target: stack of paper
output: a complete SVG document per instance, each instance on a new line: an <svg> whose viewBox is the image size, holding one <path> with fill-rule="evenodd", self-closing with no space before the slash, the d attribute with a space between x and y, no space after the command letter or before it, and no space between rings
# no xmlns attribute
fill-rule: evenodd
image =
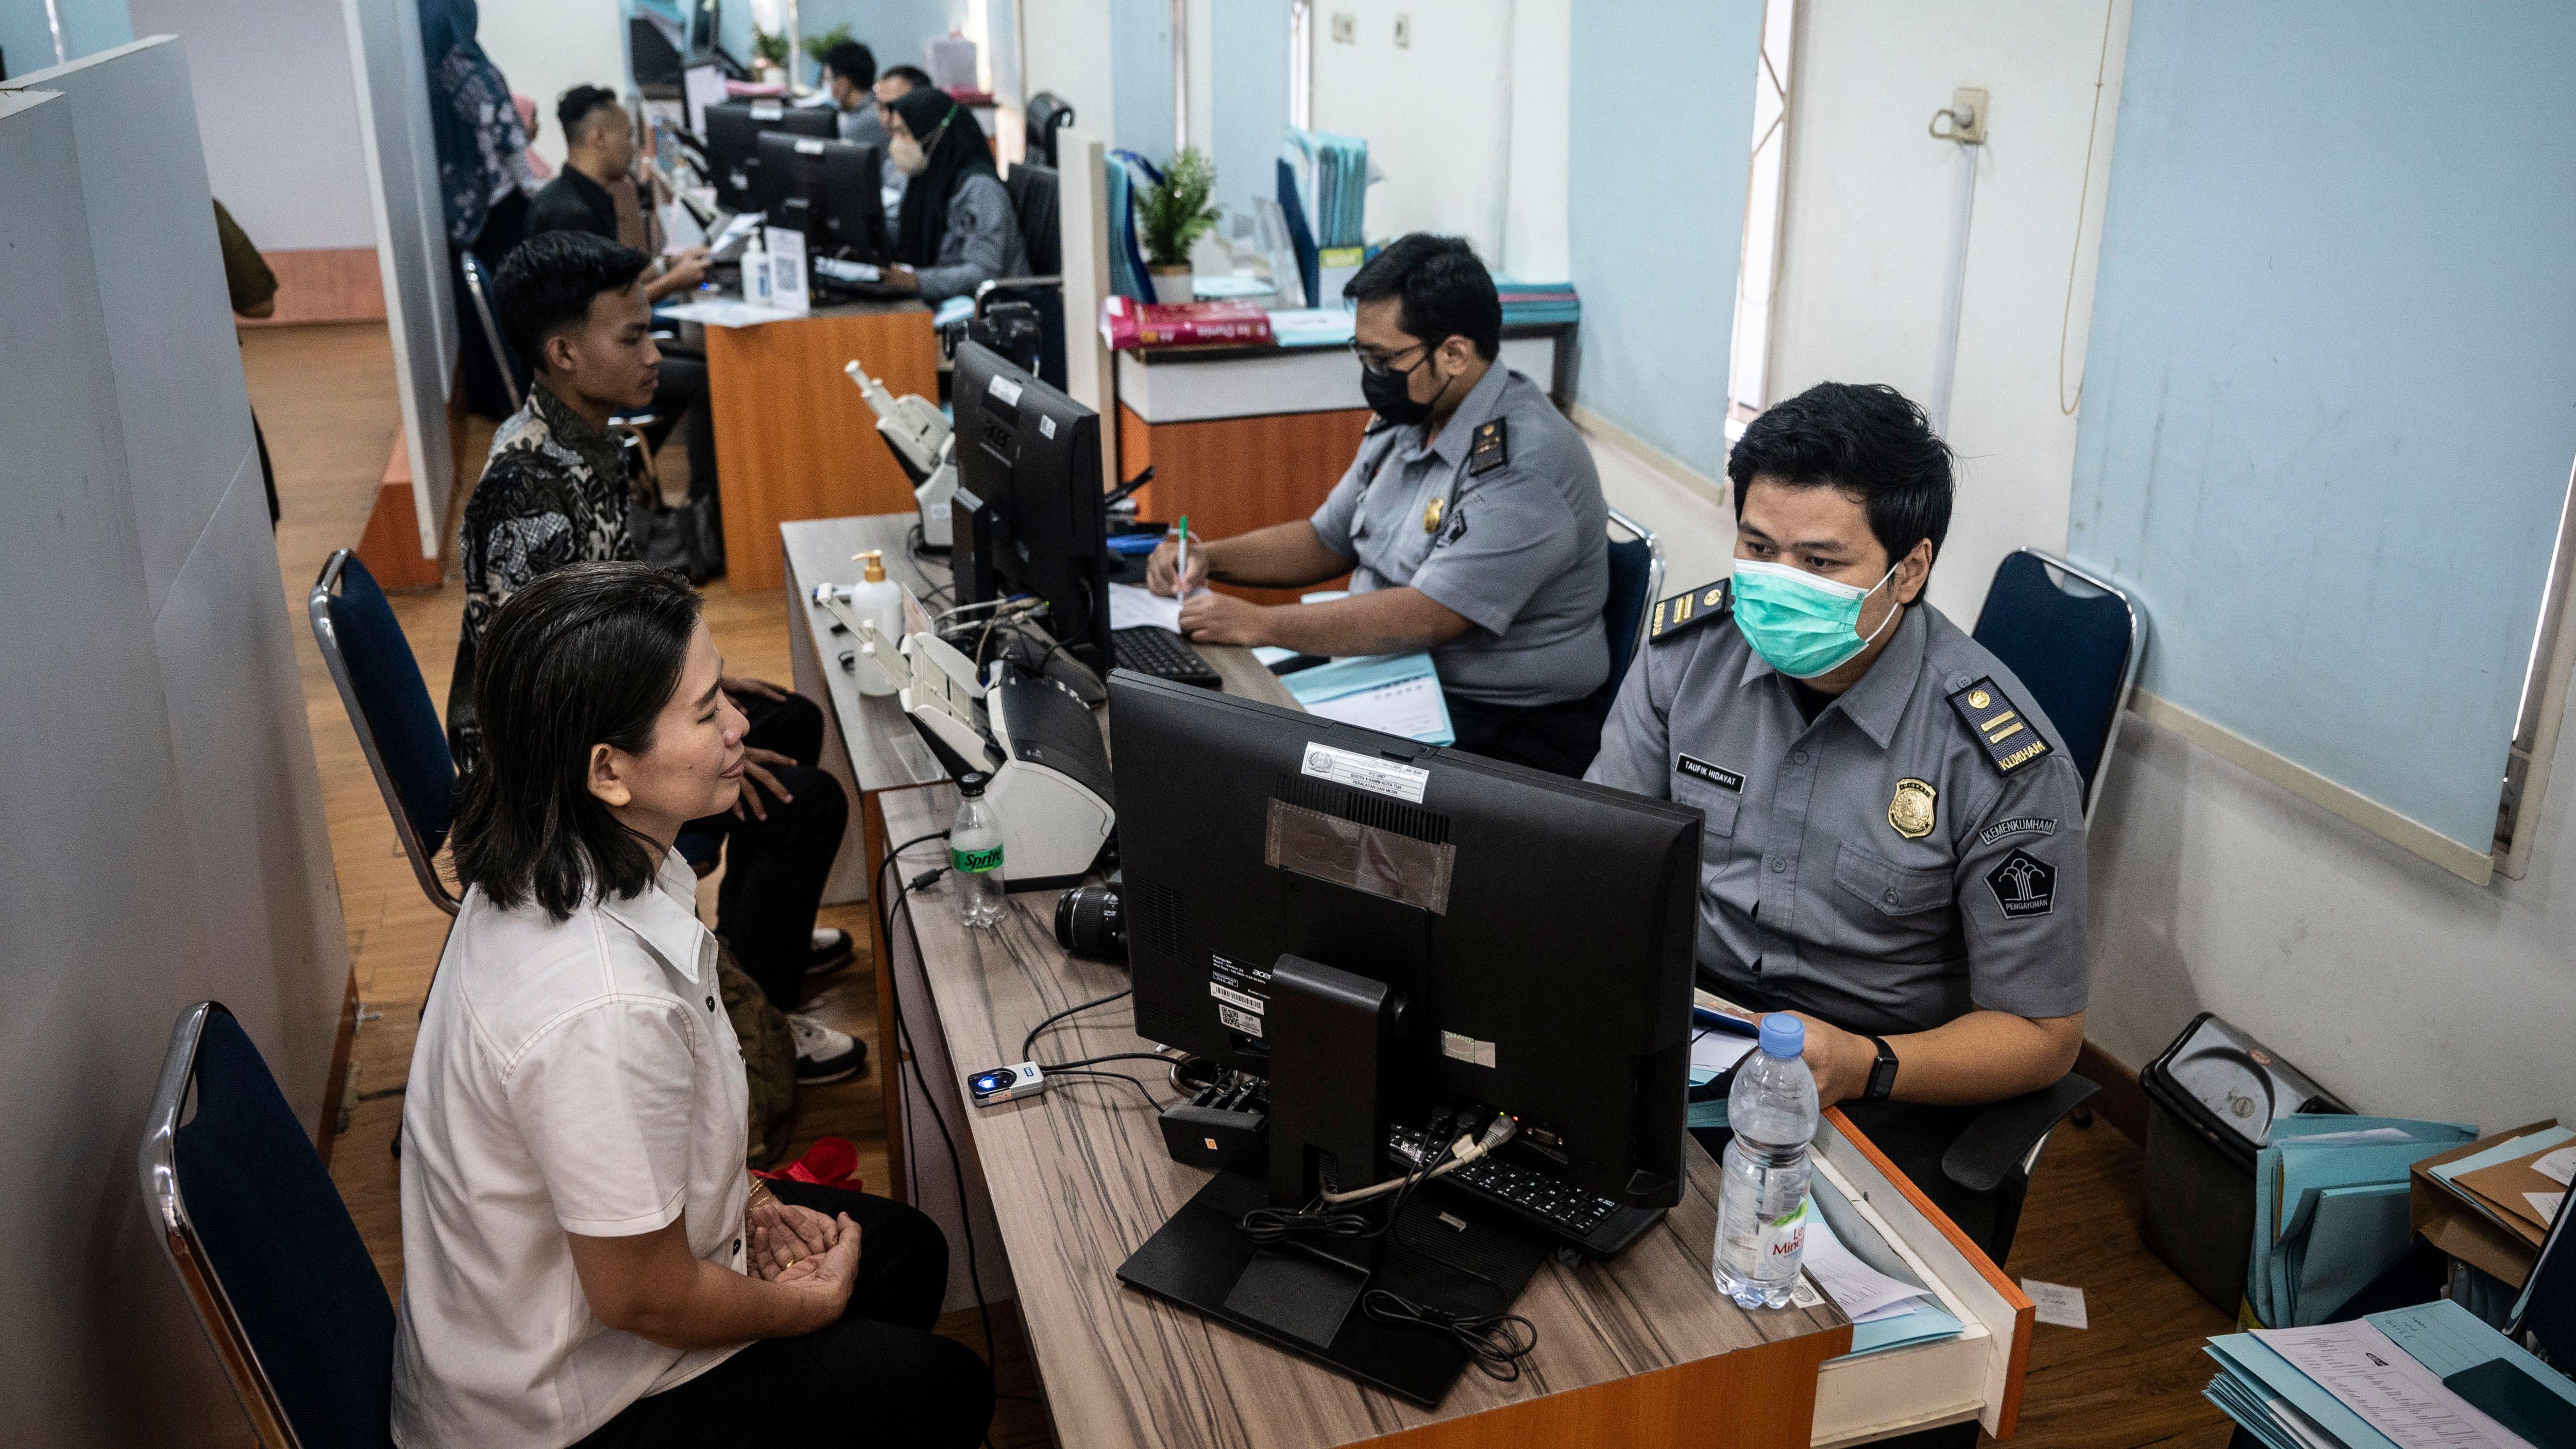
<svg viewBox="0 0 2576 1449"><path fill-rule="evenodd" d="M2492 1221L2538 1248L2576 1178L2576 1132L2555 1125L2523 1134L2467 1156L2431 1167L2427 1173Z"/></svg>
<svg viewBox="0 0 2576 1449"><path fill-rule="evenodd" d="M1925 1284L1827 1178L1820 1174L1811 1179L1810 1208L1803 1253L1804 1272L1854 1324L1851 1357L1881 1352L1912 1344L1955 1337L1962 1331L1961 1321L1941 1306Z"/></svg>
<svg viewBox="0 0 2576 1449"><path fill-rule="evenodd" d="M2453 1303L2442 1301L2333 1325L2261 1331L2212 1339L2207 1350L2220 1367L2204 1394L2271 1449L2530 1449L2567 1443L2576 1432L2576 1386Z"/></svg>
<svg viewBox="0 0 2576 1449"><path fill-rule="evenodd" d="M1428 653L1416 654L1341 658L1284 676L1282 683L1308 713L1444 747L1456 741L1434 665Z"/></svg>
<svg viewBox="0 0 2576 1449"><path fill-rule="evenodd" d="M2408 1171L2415 1162L2475 1138L2474 1126L2335 1114L2294 1114L2277 1120L2256 1162L2255 1221L2246 1292L2248 1311L2262 1325L2288 1327L2320 1323L2402 1257L2409 1243Z"/></svg>

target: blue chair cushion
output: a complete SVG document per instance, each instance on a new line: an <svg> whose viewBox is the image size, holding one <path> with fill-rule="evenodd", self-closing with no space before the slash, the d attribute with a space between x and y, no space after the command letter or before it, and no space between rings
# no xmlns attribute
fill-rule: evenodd
<svg viewBox="0 0 2576 1449"><path fill-rule="evenodd" d="M1610 653L1610 672L1604 684L1594 697L1594 703L1605 716L1633 660L1640 621L1650 601L1646 597L1651 579L1652 549L1643 539L1610 541L1607 545L1608 592L1603 615Z"/></svg>
<svg viewBox="0 0 2576 1449"><path fill-rule="evenodd" d="M339 593L326 606L360 708L413 829L426 852L434 855L444 842L454 814L457 774L441 724L412 650L383 593L366 568L353 554L344 562Z"/></svg>
<svg viewBox="0 0 2576 1449"><path fill-rule="evenodd" d="M1972 636L2016 675L2032 696L2030 701L2055 725L2090 791L2119 703L2133 625L2126 604L2108 595L2077 597L2050 580L2046 563L2028 552L2009 554L1997 571Z"/></svg>
<svg viewBox="0 0 2576 1449"><path fill-rule="evenodd" d="M195 1115L174 1133L179 1192L209 1262L301 1442L308 1445L388 1446L396 1315L381 1277L323 1164L252 1042L228 1011L208 1012L194 1068Z"/></svg>

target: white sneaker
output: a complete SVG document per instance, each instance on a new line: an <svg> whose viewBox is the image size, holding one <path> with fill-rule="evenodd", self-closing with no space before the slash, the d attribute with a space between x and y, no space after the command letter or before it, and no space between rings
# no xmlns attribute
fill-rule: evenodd
<svg viewBox="0 0 2576 1449"><path fill-rule="evenodd" d="M840 1081L857 1073L866 1061L865 1045L852 1036L829 1027L806 1013L789 1013L786 1018L796 1050L796 1074L799 1085L813 1085Z"/></svg>

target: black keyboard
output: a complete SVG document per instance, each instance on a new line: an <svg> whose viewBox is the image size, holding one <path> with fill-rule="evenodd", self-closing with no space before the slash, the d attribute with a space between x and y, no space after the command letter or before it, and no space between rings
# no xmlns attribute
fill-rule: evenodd
<svg viewBox="0 0 2576 1449"><path fill-rule="evenodd" d="M1594 1258L1610 1257L1625 1249L1664 1215L1661 1210L1624 1207L1608 1197L1574 1186L1545 1171L1489 1158L1452 1170L1430 1185L1455 1191L1518 1216ZM1398 1126L1387 1132L1388 1159L1396 1169L1408 1171L1418 1165L1426 1146L1419 1128Z"/></svg>
<svg viewBox="0 0 2576 1449"><path fill-rule="evenodd" d="M1180 635L1157 626L1141 625L1113 631L1112 638L1116 667L1168 680L1213 689L1220 687L1220 677Z"/></svg>

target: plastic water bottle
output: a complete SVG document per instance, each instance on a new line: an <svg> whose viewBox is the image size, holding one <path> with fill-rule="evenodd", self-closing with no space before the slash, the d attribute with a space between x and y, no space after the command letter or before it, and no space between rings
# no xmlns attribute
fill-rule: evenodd
<svg viewBox="0 0 2576 1449"><path fill-rule="evenodd" d="M949 837L951 865L957 880L960 919L969 928L993 928L1001 919L1005 889L1004 850L1000 821L992 805L983 796L989 778L980 772L969 772L957 781L960 799ZM1809 1088L1811 1133L1813 1116L1813 1088Z"/></svg>
<svg viewBox="0 0 2576 1449"><path fill-rule="evenodd" d="M1718 1287L1745 1308L1788 1306L1799 1276L1808 1211L1809 1145L1819 1124L1819 1101L1812 1075L1803 1061L1804 1025L1794 1015L1777 1012L1762 1018L1758 1049L1743 1060L1728 1095L1728 1123L1733 1135L1725 1150L1713 1274Z"/></svg>

